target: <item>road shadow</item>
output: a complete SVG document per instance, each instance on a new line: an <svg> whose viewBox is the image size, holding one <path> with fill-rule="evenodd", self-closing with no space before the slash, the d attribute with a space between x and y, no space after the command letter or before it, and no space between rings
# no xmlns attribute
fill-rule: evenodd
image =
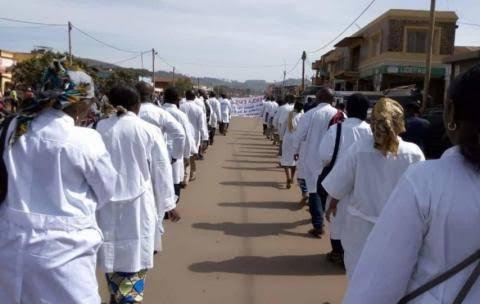
<svg viewBox="0 0 480 304"><path fill-rule="evenodd" d="M271 155L266 155L263 153L261 154L233 154L234 157L238 157L253 158L268 158L270 159L275 157L277 156Z"/></svg>
<svg viewBox="0 0 480 304"><path fill-rule="evenodd" d="M276 171L280 171L281 168L267 167L238 167L228 166L224 166L223 169L231 170L235 170L254 171Z"/></svg>
<svg viewBox="0 0 480 304"><path fill-rule="evenodd" d="M340 266L331 263L326 260L325 254L317 254L315 255L300 255L264 257L256 256L246 256L236 257L232 259L218 262L208 261L193 264L188 267L190 271L198 273L228 273L250 275L266 275L289 276L313 276L336 275L344 275L345 271Z"/></svg>
<svg viewBox="0 0 480 304"><path fill-rule="evenodd" d="M297 222L289 223L235 223L231 222L215 223L196 223L192 225L193 228L198 229L216 231L224 232L225 235L241 237L263 237L275 235L285 235L305 237L309 237L307 234L288 231L297 227L309 224L310 220L302 220Z"/></svg>
<svg viewBox="0 0 480 304"><path fill-rule="evenodd" d="M278 161L262 161L244 160L225 160L226 162L241 163L259 164L278 164Z"/></svg>
<svg viewBox="0 0 480 304"><path fill-rule="evenodd" d="M271 144L260 144L250 143L246 143L230 142L232 143L228 143L228 145L234 145L243 146L248 147L246 146L253 147L277 147L277 148L279 147Z"/></svg>
<svg viewBox="0 0 480 304"><path fill-rule="evenodd" d="M284 184L276 182L262 181L255 182L253 181L230 181L228 182L220 182L219 184L226 186L230 186L251 187L269 187L277 189L285 189L285 188Z"/></svg>
<svg viewBox="0 0 480 304"><path fill-rule="evenodd" d="M265 202L231 202L219 203L218 205L222 207L246 208L271 209L283 209L293 211L297 211L303 209L304 205L296 202L288 202L269 201Z"/></svg>

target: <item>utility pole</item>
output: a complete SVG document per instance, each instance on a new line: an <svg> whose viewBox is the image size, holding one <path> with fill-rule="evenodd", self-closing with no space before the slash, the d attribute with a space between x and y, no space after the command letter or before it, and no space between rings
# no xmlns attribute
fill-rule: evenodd
<svg viewBox="0 0 480 304"><path fill-rule="evenodd" d="M154 48L152 48L152 81L154 89L155 89L155 57L156 53Z"/></svg>
<svg viewBox="0 0 480 304"><path fill-rule="evenodd" d="M173 86L175 86L175 66L173 66L173 72L172 79L173 77L172 82Z"/></svg>
<svg viewBox="0 0 480 304"><path fill-rule="evenodd" d="M197 89L200 89L200 79L198 76L197 81Z"/></svg>
<svg viewBox="0 0 480 304"><path fill-rule="evenodd" d="M69 61L71 66L72 64L73 59L72 56L72 38L71 40L72 25L70 21L68 21L68 35L69 51Z"/></svg>
<svg viewBox="0 0 480 304"><path fill-rule="evenodd" d="M433 42L434 38L435 26L435 14L436 0L431 0L430 15L430 24L429 33L427 38L426 59L426 66L424 83L424 87L423 100L421 110L422 114L428 106L428 99L430 87L431 72L432 64Z"/></svg>
<svg viewBox="0 0 480 304"><path fill-rule="evenodd" d="M307 56L306 51L303 51L302 58L303 63L302 64L302 80L301 91L303 94L303 92L305 88L305 62L307 58Z"/></svg>

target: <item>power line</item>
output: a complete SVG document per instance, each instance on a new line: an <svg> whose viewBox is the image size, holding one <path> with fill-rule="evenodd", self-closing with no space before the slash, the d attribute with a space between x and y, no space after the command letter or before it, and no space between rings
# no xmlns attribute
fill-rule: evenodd
<svg viewBox="0 0 480 304"><path fill-rule="evenodd" d="M287 72L286 73L287 75L294 71L298 66L302 60L301 57L297 62L293 67L294 68L292 68Z"/></svg>
<svg viewBox="0 0 480 304"><path fill-rule="evenodd" d="M12 22L28 24L40 25L47 26L67 26L67 24L48 23L36 22L23 20L10 18L2 17L0 17L0 21L1 20Z"/></svg>
<svg viewBox="0 0 480 304"><path fill-rule="evenodd" d="M333 39L321 47L315 50L308 52L309 54L316 53L326 48L336 41L339 38L349 30L352 26L356 24L356 23L368 10L376 1L377 0L372 0L362 12L342 31Z"/></svg>
<svg viewBox="0 0 480 304"><path fill-rule="evenodd" d="M162 57L157 54L156 56L163 62L170 67L173 68L174 66L168 62Z"/></svg>
<svg viewBox="0 0 480 304"><path fill-rule="evenodd" d="M138 58L141 56L142 56L142 54L138 54L138 55L124 59L113 63L111 64L116 65L121 64Z"/></svg>
<svg viewBox="0 0 480 304"><path fill-rule="evenodd" d="M464 25L478 27L480 27L480 24L471 23L461 22L460 22L457 24Z"/></svg>
<svg viewBox="0 0 480 304"><path fill-rule="evenodd" d="M116 50L118 51L135 54L144 53L148 52L146 51L137 51L129 50L117 47L110 44L101 40L82 30L72 24L72 28L76 29L78 31L89 38L103 45Z"/></svg>

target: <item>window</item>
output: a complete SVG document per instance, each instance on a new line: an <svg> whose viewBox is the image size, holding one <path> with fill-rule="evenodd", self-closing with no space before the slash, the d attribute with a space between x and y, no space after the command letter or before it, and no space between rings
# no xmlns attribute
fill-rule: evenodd
<svg viewBox="0 0 480 304"><path fill-rule="evenodd" d="M407 29L406 52L411 53L426 53L427 49L428 29ZM436 53L437 45L438 34L438 30L435 30L433 42L434 49L434 53Z"/></svg>
<svg viewBox="0 0 480 304"><path fill-rule="evenodd" d="M378 34L371 39L370 50L370 57L374 57L380 55L381 51L381 46L380 35Z"/></svg>

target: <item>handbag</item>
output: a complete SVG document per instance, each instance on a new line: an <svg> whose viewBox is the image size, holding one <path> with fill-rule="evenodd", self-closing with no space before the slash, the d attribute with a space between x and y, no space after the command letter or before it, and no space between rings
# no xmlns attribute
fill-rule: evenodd
<svg viewBox="0 0 480 304"><path fill-rule="evenodd" d="M3 158L3 154L5 149L5 144L7 140L7 135L9 127L11 122L16 116L13 115L6 118L2 123L0 127L2 129L0 137L0 205L3 203L6 197L8 188L8 174L5 163Z"/></svg>
<svg viewBox="0 0 480 304"><path fill-rule="evenodd" d="M468 294L480 275L480 249L473 254L461 262L442 274L421 286L405 296L397 304L405 304L423 294L429 290L448 280L449 279L466 268L473 264L474 262L479 261L473 271L470 275L465 283L462 287L454 300L453 304L461 304Z"/></svg>
<svg viewBox="0 0 480 304"><path fill-rule="evenodd" d="M341 136L342 130L342 123L338 123L337 125L337 129L335 143L334 152L331 160L328 166L324 167L321 173L318 178L317 183L317 193L320 197L322 200L322 202L326 202L326 199L328 195L327 191L326 191L322 185L323 180L325 179L332 170L335 163L338 155Z"/></svg>

